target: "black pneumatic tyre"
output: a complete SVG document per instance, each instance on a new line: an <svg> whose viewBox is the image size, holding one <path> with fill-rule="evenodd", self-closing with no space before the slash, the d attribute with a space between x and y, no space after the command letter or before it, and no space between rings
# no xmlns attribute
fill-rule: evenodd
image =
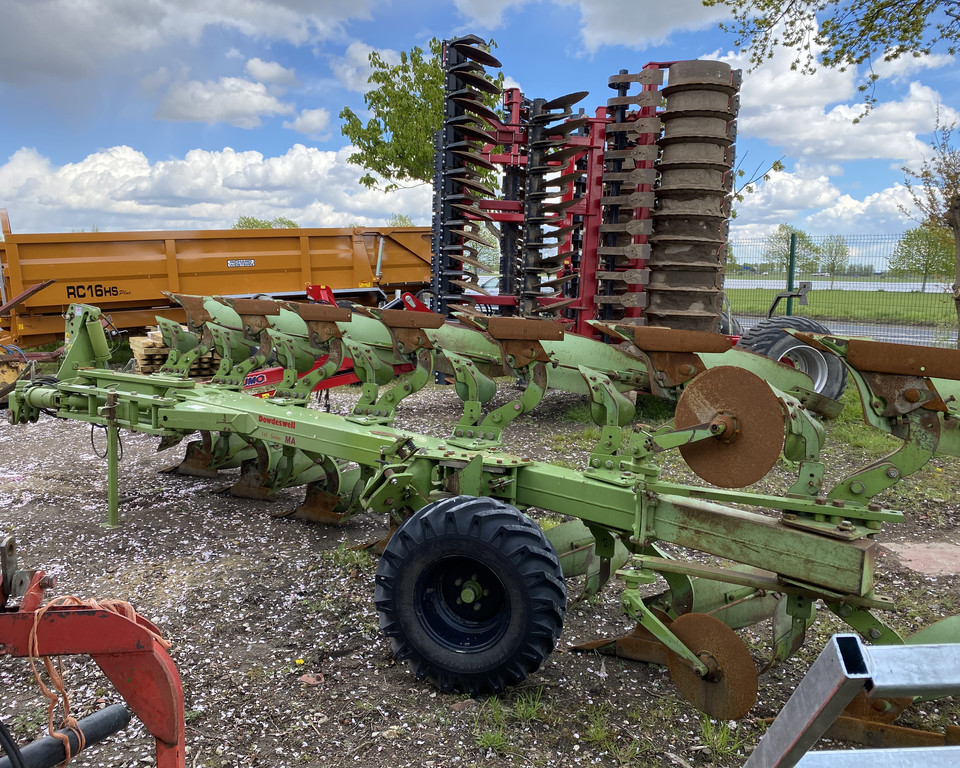
<svg viewBox="0 0 960 768"><path fill-rule="evenodd" d="M429 678L440 690L465 692L472 695L500 693L506 686L520 683L540 666L553 649L561 632L565 616L566 589L557 554L536 523L498 499L460 496L427 505L402 524L387 544L376 573L375 601L383 633L390 639L396 659L408 661L417 679Z"/></svg>
<svg viewBox="0 0 960 768"><path fill-rule="evenodd" d="M815 349L785 332L784 328L819 334L831 334L830 329L820 323L805 317L791 316L779 316L762 320L747 331L736 346L795 367L808 375L813 382L813 388L818 393L835 400L840 398L846 386L847 373L844 364L835 355Z"/></svg>

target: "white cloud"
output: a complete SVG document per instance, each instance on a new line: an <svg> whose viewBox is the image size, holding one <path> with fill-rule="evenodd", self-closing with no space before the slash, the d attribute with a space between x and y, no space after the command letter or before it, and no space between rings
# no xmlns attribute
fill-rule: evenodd
<svg viewBox="0 0 960 768"><path fill-rule="evenodd" d="M745 194L743 202L737 204L737 218L732 222L731 238L765 237L781 223L791 223L812 234L886 234L902 232L914 224L909 217L900 212L900 205L911 210L913 202L903 185L897 184L859 199L848 193L842 193L821 167L799 164L794 172L772 173L769 181L757 183L754 194Z"/></svg>
<svg viewBox="0 0 960 768"><path fill-rule="evenodd" d="M918 163L927 147L916 135L928 133L933 127L940 95L932 89L915 82L910 83L906 94L900 100L879 102L868 116L856 124L853 120L862 112L863 106L856 88L857 72L820 68L814 74L806 75L790 68L792 57L790 52L778 51L773 58L751 72L746 71L749 65L748 54L728 54L717 57L744 71L738 129L739 136L763 139L789 156L813 163L837 163L855 160L890 160L894 166ZM957 113L947 108L943 115L949 120Z"/></svg>
<svg viewBox="0 0 960 768"><path fill-rule="evenodd" d="M177 121L215 123L224 122L243 128L254 128L260 126L262 117L291 114L295 111L293 105L282 102L268 91L264 85L239 78L225 77L215 82L188 81L171 85L155 112L156 118Z"/></svg>
<svg viewBox="0 0 960 768"><path fill-rule="evenodd" d="M495 29L503 24L503 15L506 10L514 7L519 8L526 4L530 0L455 0L454 4L459 13L464 16L471 25L486 29Z"/></svg>
<svg viewBox="0 0 960 768"><path fill-rule="evenodd" d="M126 53L140 53L157 49L170 41L185 40L198 45L205 30L212 27L231 29L251 38L261 40L283 40L299 46L327 39L341 32L343 23L351 19L368 19L374 0L244 0L228 3L217 0L154 0L136 3L125 0L29 0L0 0L0 80L18 84L34 83L48 77L71 80L85 77L97 71L110 59Z"/></svg>
<svg viewBox="0 0 960 768"><path fill-rule="evenodd" d="M369 89L368 80L371 73L369 62L369 55L375 50L370 46L359 41L355 41L349 45L342 57L336 58L331 61L331 68L338 81L347 89L360 93L364 93ZM391 65L399 64L400 58L397 51L390 49L378 49L378 53L382 59Z"/></svg>
<svg viewBox="0 0 960 768"><path fill-rule="evenodd" d="M57 167L34 149L22 148L0 166L0 185L17 205L10 210L15 232L56 232L98 226L102 231L230 227L239 215L254 215L263 218L286 216L305 226L336 227L355 222L366 226L382 223L393 213L404 213L420 224L430 223L431 189L428 184L389 193L365 189L358 183L363 170L346 162L353 149L347 146L333 153L296 144L282 155L268 158L257 152L191 150L181 159L151 163L142 153L124 145L91 154L81 161Z"/></svg>
<svg viewBox="0 0 960 768"><path fill-rule="evenodd" d="M672 32L701 30L715 25L718 20L729 17L729 12L724 6L714 7L704 7L700 0L673 0L669 3L659 2L624 2L620 0L555 0L562 5L578 4L581 16L581 37L588 52L592 53L605 46L621 45L640 50L664 42Z"/></svg>
<svg viewBox="0 0 960 768"><path fill-rule="evenodd" d="M260 82L268 83L285 86L293 86L299 84L294 69L288 69L275 62L268 62L256 57L248 60L245 67L246 71L251 77Z"/></svg>
<svg viewBox="0 0 960 768"><path fill-rule="evenodd" d="M913 211L913 203L909 193L903 185L897 184L858 200L847 194L839 196L833 204L807 218L807 223L820 232L869 233L889 234L901 232L917 224L901 212L900 206Z"/></svg>
<svg viewBox="0 0 960 768"><path fill-rule="evenodd" d="M890 79L896 82L902 80L908 76L925 70L942 68L953 63L956 57L946 54L917 55L907 54L888 62L882 59L873 63L872 68L874 73L885 79Z"/></svg>
<svg viewBox="0 0 960 768"><path fill-rule="evenodd" d="M325 131L329 124L330 118L330 112L325 109L320 108L316 109L305 109L292 121L284 121L282 127L293 130L310 137L317 138Z"/></svg>
<svg viewBox="0 0 960 768"><path fill-rule="evenodd" d="M701 0L673 0L669 3L614 0L551 0L554 5L578 7L581 21L581 39L587 51L593 53L605 46L622 45L640 50L665 41L672 32L701 30L712 26L719 20L730 15L724 7L708 8L703 6ZM505 14L512 9L518 9L528 4L531 0L455 0L455 7L466 20L469 26L493 30L503 25ZM546 2L541 2L544 15L551 12Z"/></svg>
<svg viewBox="0 0 960 768"><path fill-rule="evenodd" d="M171 74L166 67L162 66L152 74L143 77L140 81L140 86L143 91L151 96L159 93L164 87L169 85L171 81Z"/></svg>
<svg viewBox="0 0 960 768"><path fill-rule="evenodd" d="M795 172L776 172L769 174L769 180L754 184L754 192L745 194L743 202L736 204L737 214L735 224L741 231L749 227L753 230L774 229L779 223L793 223L800 213L833 204L840 194L827 175L820 173L819 169L806 169L801 167Z"/></svg>

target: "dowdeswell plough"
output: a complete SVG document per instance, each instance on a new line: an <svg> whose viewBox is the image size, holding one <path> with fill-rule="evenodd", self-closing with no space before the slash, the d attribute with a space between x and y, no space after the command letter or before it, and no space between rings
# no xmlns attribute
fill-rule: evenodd
<svg viewBox="0 0 960 768"><path fill-rule="evenodd" d="M148 376L112 371L98 308L73 304L67 320L68 352L56 380L21 381L9 404L14 423L34 422L43 412L106 427L111 448L108 466L111 509L116 512L117 434L121 428L156 435L167 449L198 430L201 438L189 444L180 470L197 476L239 466L236 494L267 498L281 488L304 484L308 492L300 514L333 523L363 511L384 515L396 531L383 544L374 595L383 628L398 656L442 689L486 694L520 682L539 667L561 636L567 602L567 579L581 575L589 593L617 574L624 582L622 609L638 623L633 634L592 647L666 664L683 695L702 710L722 719L744 716L756 699L758 671L736 629L770 618L774 630L770 662L788 658L800 648L819 602L873 643L906 642L879 615L893 604L875 591L876 533L903 515L872 500L937 454L960 455L960 352L797 334L801 340L843 360L862 400L865 421L903 441L898 451L827 486L819 456L825 433L815 412L836 414L839 404L811 391L805 375L753 354L729 349L716 334L606 324L600 329L628 343L616 348L562 333L553 322L475 317L467 324L444 322L431 313L354 311L339 307L179 296L190 320L188 328L164 326L171 353L166 370ZM582 471L510 454L508 432L553 387L586 394L602 434ZM464 401L464 414L445 440L393 428L394 410L438 371L445 372ZM335 374L349 358L362 384L360 399L348 417L306 408L316 382ZM629 391L644 387L677 400L675 421L657 429L636 423ZM242 392L244 376L275 357L286 373L273 397L262 399ZM783 455L797 466L797 477L782 496L740 490L764 477ZM675 484L662 478L657 455L675 448L706 485ZM191 358L213 348L222 355L221 369L210 383L185 378ZM503 374L527 381L524 391L500 407L488 408ZM920 632L910 640L956 639L959 624L954 616ZM545 532L521 511L534 507L570 518ZM682 560L665 542L712 556Z"/></svg>

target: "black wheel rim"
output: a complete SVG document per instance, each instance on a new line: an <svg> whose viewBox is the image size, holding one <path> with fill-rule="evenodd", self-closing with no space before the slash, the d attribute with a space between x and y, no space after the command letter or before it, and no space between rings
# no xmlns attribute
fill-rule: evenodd
<svg viewBox="0 0 960 768"><path fill-rule="evenodd" d="M510 619L509 598L502 582L492 570L481 561L469 556L452 556L438 560L425 568L416 585L415 603L418 617L425 631L439 644L451 650L463 652L479 652L497 643L506 630Z"/></svg>

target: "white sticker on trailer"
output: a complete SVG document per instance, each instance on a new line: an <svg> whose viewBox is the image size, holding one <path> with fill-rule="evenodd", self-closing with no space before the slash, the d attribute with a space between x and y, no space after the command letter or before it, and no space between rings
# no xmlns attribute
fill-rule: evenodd
<svg viewBox="0 0 960 768"><path fill-rule="evenodd" d="M255 266L255 261L252 259L228 259L227 262L227 268L242 267L251 267Z"/></svg>

